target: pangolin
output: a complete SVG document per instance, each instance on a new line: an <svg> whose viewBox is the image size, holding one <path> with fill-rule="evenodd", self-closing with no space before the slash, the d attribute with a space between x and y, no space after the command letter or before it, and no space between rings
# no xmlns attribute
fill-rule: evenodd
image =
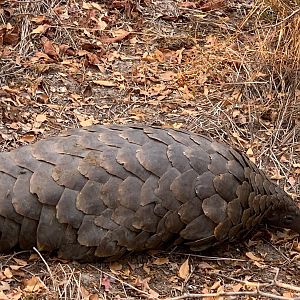
<svg viewBox="0 0 300 300"><path fill-rule="evenodd" d="M205 136L183 131L143 126L97 125L89 127L70 130L58 136L45 139L9 152L0 152L0 253L16 247L27 250L36 247L41 251L56 251L60 257L67 259L88 260L100 258L114 259L126 253L166 247L172 245L186 244L193 250L203 250L227 241L234 241L246 235L258 224L263 222L300 232L300 210L291 197L274 183L243 154L231 147Z"/></svg>

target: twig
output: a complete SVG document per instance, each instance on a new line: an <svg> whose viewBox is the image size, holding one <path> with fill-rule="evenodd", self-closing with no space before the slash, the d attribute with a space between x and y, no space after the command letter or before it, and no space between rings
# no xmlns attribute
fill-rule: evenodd
<svg viewBox="0 0 300 300"><path fill-rule="evenodd" d="M266 297L270 299L287 300L295 300L300 298L292 298L288 297L280 296L274 294L263 292L259 290L254 291L234 292L219 292L215 293L199 294L186 294L179 296L171 298L166 298L163 300L177 300L191 298L198 298L211 297L230 296L262 296Z"/></svg>
<svg viewBox="0 0 300 300"><path fill-rule="evenodd" d="M277 280L279 273L279 268L276 268L276 273L274 277L274 279L272 283L273 284L277 286L282 288L291 290L295 291L300 292L300 287L298 287L288 284L282 282Z"/></svg>
<svg viewBox="0 0 300 300"><path fill-rule="evenodd" d="M243 280L228 276L223 274L217 273L211 273L217 277L219 276L220 277L233 281L237 282L250 286L260 287L265 286L270 286L270 283L264 283L256 282L245 280Z"/></svg>
<svg viewBox="0 0 300 300"><path fill-rule="evenodd" d="M300 12L300 8L298 8L289 15L280 21L274 24L262 26L259 28L263 29L266 28L275 27L282 24L283 23L291 18L296 14Z"/></svg>
<svg viewBox="0 0 300 300"><path fill-rule="evenodd" d="M50 268L48 264L42 255L35 246L34 248L33 246L33 249L38 255L41 259L45 265L48 272L52 281L53 286L56 287L56 281L55 281L52 273Z"/></svg>
<svg viewBox="0 0 300 300"><path fill-rule="evenodd" d="M122 280L106 272L105 272L102 270L92 265L90 265L91 267L104 274L121 283L121 284L126 286L146 296L150 298L153 298L153 296L146 292L141 290L126 282L125 282Z"/></svg>
<svg viewBox="0 0 300 300"><path fill-rule="evenodd" d="M222 257L208 256L195 254L187 253L177 252L173 252L161 251L161 252L170 254L171 255L183 255L187 256L194 257L202 258L203 260L220 261L235 261L246 262L249 260L242 259L238 259L227 257Z"/></svg>

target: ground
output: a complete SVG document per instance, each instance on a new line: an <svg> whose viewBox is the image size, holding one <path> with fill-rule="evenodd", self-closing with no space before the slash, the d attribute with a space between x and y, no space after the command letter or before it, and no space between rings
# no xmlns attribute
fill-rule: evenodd
<svg viewBox="0 0 300 300"><path fill-rule="evenodd" d="M11 1L1 0L0 5L0 128L0 145L3 152L57 133L64 129L95 124L124 123L138 123L185 129L205 134L226 142L245 152L296 200L300 190L300 91L294 65L270 60L270 52L265 45L278 23L274 13L261 2L208 0L204 1L146 0L94 1ZM116 262L102 262L91 264L63 261L52 255L24 251L1 256L0 299L175 299L199 298L207 294L205 299L288 299L300 297L300 249L299 236L289 231L279 231L262 227L243 241L201 253L193 253L185 249L168 249L128 256Z"/></svg>

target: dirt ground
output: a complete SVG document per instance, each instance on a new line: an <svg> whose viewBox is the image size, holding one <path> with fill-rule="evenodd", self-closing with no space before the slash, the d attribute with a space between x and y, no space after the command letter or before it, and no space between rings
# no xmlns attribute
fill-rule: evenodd
<svg viewBox="0 0 300 300"><path fill-rule="evenodd" d="M57 133L65 129L95 124L136 123L186 129L225 141L244 151L297 201L300 193L300 92L296 71L291 67L284 70L264 59L269 53L264 47L264 38L274 31L278 21L268 7L264 11L258 25L257 17L261 4L249 0L223 1L218 0L198 1L153 0L85 1L70 0L12 1L0 0L0 151L6 151ZM300 299L300 247L299 236L289 231L279 231L262 227L239 244L227 245L201 253L193 253L185 249L168 249L126 256L118 261L87 264L63 261L52 255L36 252L23 251L0 256L0 299L173 299Z"/></svg>

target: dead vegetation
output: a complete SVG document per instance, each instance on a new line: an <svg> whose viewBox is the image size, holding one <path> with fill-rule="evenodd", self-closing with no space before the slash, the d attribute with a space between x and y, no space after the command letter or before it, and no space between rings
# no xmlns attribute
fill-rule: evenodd
<svg viewBox="0 0 300 300"><path fill-rule="evenodd" d="M127 0L115 1L14 1L0 0L0 141L2 150L8 150L58 132L66 128L102 123L141 123L187 129L208 134L230 143L243 150L275 180L279 180L286 190L296 198L300 191L300 100L299 73L300 51L300 9L298 0L242 1L174 1ZM263 229L250 240L210 251L204 257L175 249L127 257L118 262L87 265L61 261L55 257L44 257L39 253L19 253L1 257L0 288L0 299L137 299L141 298L178 299L196 298L217 299L231 298L236 299L292 299L300 296L299 238L289 232L276 232Z"/></svg>

